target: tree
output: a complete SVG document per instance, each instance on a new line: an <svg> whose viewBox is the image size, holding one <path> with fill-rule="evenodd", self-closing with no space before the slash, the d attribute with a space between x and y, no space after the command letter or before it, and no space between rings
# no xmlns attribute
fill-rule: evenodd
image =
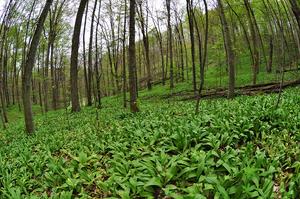
<svg viewBox="0 0 300 199"><path fill-rule="evenodd" d="M259 55L258 46L259 41L258 40L258 30L257 30L255 25L256 21L255 17L253 16L253 12L249 2L249 0L244 0L244 4L246 8L246 11L249 23L251 34L253 46L253 84L255 85L257 81L257 76L259 68L260 59Z"/></svg>
<svg viewBox="0 0 300 199"><path fill-rule="evenodd" d="M190 36L191 49L192 63L192 71L193 89L195 96L197 92L196 78L196 74L195 57L195 53L194 30L193 10L193 0L186 0L186 2L189 26Z"/></svg>
<svg viewBox="0 0 300 199"><path fill-rule="evenodd" d="M22 88L24 113L26 129L27 133L31 134L34 133L35 127L34 129L33 116L32 110L31 93L31 89L32 71L35 61L36 53L38 48L39 42L42 32L44 23L51 6L53 0L47 0L47 1L39 18L37 24L35 32L31 42L24 67L23 80Z"/></svg>
<svg viewBox="0 0 300 199"><path fill-rule="evenodd" d="M123 57L122 55L123 61L123 75L122 73L123 79L123 107L126 108L127 108L127 94L126 96L127 90L127 82L126 65L126 36L127 30L126 32L127 24L127 0L125 0L124 3L124 15L123 32L122 44L123 52Z"/></svg>
<svg viewBox="0 0 300 199"><path fill-rule="evenodd" d="M152 19L155 31L156 34L155 34L157 41L159 45L161 60L161 73L162 71L161 77L162 81L162 85L165 85L165 60L164 55L163 42L163 38L162 33L160 29L160 18L157 16L156 15L157 20L155 20L155 18L151 12L149 11L150 14Z"/></svg>
<svg viewBox="0 0 300 199"><path fill-rule="evenodd" d="M298 0L289 0L290 4L291 4L292 10L296 18L299 28L300 30L300 4Z"/></svg>
<svg viewBox="0 0 300 199"><path fill-rule="evenodd" d="M173 89L174 87L174 77L173 64L173 41L172 34L171 17L171 0L166 0L167 13L168 27L168 36L169 50L170 66L170 88Z"/></svg>
<svg viewBox="0 0 300 199"><path fill-rule="evenodd" d="M86 96L88 96L89 86L90 86L88 81L88 77L86 56L86 40L85 42L86 37L86 33L88 13L88 7L89 7L88 2L86 6L87 8L86 10L85 8L85 12L84 16L85 15L83 30L82 38L83 52L82 51L83 61L84 77L85 90Z"/></svg>
<svg viewBox="0 0 300 199"><path fill-rule="evenodd" d="M72 43L71 62L70 72L71 84L71 94L72 112L78 112L80 111L80 107L78 89L78 50L80 42L80 35L82 20L85 8L87 4L88 0L81 0L77 14L74 29Z"/></svg>
<svg viewBox="0 0 300 199"><path fill-rule="evenodd" d="M96 81L96 88L97 108L101 108L101 85L100 87L101 76L99 70L99 64L102 65L102 58L99 59L99 51L98 42L98 38L99 30L98 32L100 22L100 18L101 8L102 1L100 0L98 10L97 22L96 29L96 39L95 37L96 49L95 65ZM101 46L101 53L102 51L102 44Z"/></svg>
<svg viewBox="0 0 300 199"><path fill-rule="evenodd" d="M87 93L87 99L88 101L87 106L92 106L92 86L93 74L92 76L93 70L92 71L93 65L93 40L94 24L95 14L97 6L97 0L95 0L94 6L93 9L91 21L90 34L89 48L88 57L88 83L89 85Z"/></svg>
<svg viewBox="0 0 300 199"><path fill-rule="evenodd" d="M138 112L139 112L139 109L137 105L137 92L136 73L136 58L135 39L135 14L136 4L135 0L130 0L130 5L129 24L129 52L128 57L129 77L129 81L130 101L130 108L133 113Z"/></svg>
<svg viewBox="0 0 300 199"><path fill-rule="evenodd" d="M4 130L6 128L6 124L8 121L6 110L6 103L4 90L5 80L2 74L6 73L3 70L5 63L3 62L4 54L4 48L7 43L7 40L6 42L4 41L8 39L7 38L8 25L10 20L11 13L12 13L16 3L15 3L11 0L7 4L5 12L2 15L2 22L0 28L0 35L3 35L1 36L0 45L1 45L0 50L0 69L1 73L0 78L0 85L4 85L0 87L0 99L1 103L0 115Z"/></svg>
<svg viewBox="0 0 300 199"><path fill-rule="evenodd" d="M227 21L224 10L224 8L222 0L218 0L218 7L220 18L222 25L224 40L224 44L226 52L227 61L228 67L229 77L228 94L228 98L232 98L234 97L235 81L235 63L234 59L235 59L233 48L230 31L229 32L229 27Z"/></svg>
<svg viewBox="0 0 300 199"><path fill-rule="evenodd" d="M185 69L184 62L184 47L185 43L184 38L184 34L182 34L183 30L182 31L183 27L182 21L176 9L175 11L176 21L176 25L175 27L177 35L179 45L180 55L180 66L181 72L179 69L178 72L178 78L180 78L183 82L184 80L184 67Z"/></svg>
<svg viewBox="0 0 300 199"><path fill-rule="evenodd" d="M55 43L61 28L59 27L60 23L63 13L63 9L65 5L66 1L67 0L57 0L56 4L55 4L53 12L50 9L50 32L49 34L51 50L51 57L50 61L51 75L52 97L52 107L55 111L58 107L59 96L58 85L58 81L56 81L57 77L55 65L54 61L55 57L55 52L57 52L58 51L57 46Z"/></svg>
<svg viewBox="0 0 300 199"><path fill-rule="evenodd" d="M144 17L144 13L142 5L143 1L140 1L139 4L137 11L138 10L139 19L141 28L142 36L143 43L145 52L145 60L147 75L147 86L148 90L151 90L152 88L152 77L150 61L149 48L149 39L147 27L148 26L147 21L148 23L148 19ZM148 17L148 12L147 14L146 12L146 17ZM147 5L147 11L149 10Z"/></svg>
<svg viewBox="0 0 300 199"><path fill-rule="evenodd" d="M196 25L199 41L199 48L200 66L200 84L198 92L196 108L196 113L200 112L199 111L200 101L203 88L204 84L204 72L207 58L208 44L208 40L209 22L208 9L208 5L206 0L204 0L205 14L205 28L204 44L202 48L202 43L200 40L199 28L197 24Z"/></svg>

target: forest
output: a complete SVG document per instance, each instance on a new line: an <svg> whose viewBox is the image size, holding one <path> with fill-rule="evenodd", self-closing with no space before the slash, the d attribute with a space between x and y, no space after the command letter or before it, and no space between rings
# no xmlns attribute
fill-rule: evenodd
<svg viewBox="0 0 300 199"><path fill-rule="evenodd" d="M129 199L133 198L166 199L240 199L257 198L296 199L300 197L300 0L70 0L0 0L0 199L35 199L116 198Z"/></svg>

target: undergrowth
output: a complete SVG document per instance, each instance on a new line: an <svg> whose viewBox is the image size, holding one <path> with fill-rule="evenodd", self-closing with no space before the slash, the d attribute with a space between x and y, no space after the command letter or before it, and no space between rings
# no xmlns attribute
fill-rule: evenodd
<svg viewBox="0 0 300 199"><path fill-rule="evenodd" d="M10 125L8 129L0 132L0 198L22 199L27 198L125 198L228 198L300 198L300 101L299 88L285 90L279 108L275 110L277 95L263 95L252 97L238 97L232 100L221 99L201 102L200 114L194 115L194 102L154 101L140 102L141 112L134 115L121 108L121 100L116 97L104 98L103 109L85 108L81 113L73 114L63 110L37 116L36 121L37 130L35 135L29 137L23 132L24 124L19 120Z"/></svg>

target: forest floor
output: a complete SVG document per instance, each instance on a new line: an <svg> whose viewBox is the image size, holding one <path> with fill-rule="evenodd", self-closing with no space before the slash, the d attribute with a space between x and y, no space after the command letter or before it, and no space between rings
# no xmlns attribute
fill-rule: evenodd
<svg viewBox="0 0 300 199"><path fill-rule="evenodd" d="M251 96L261 94L279 93L280 92L284 89L291 87L295 87L300 85L300 80L293 80L295 81L281 82L273 82L261 84L251 85L236 87L235 90L235 94L236 96L243 95ZM201 93L201 99L209 99L222 98L226 98L228 94L228 89L226 88L219 88L217 89L211 89L203 90ZM179 100L184 100L182 101L197 99L198 91L196 97L193 91L189 90L187 91L180 91L176 93L167 94L163 96L160 96L161 99L166 99L170 98L179 97ZM151 96L154 97L156 96Z"/></svg>
<svg viewBox="0 0 300 199"><path fill-rule="evenodd" d="M261 71L257 76L257 84L253 85L252 81L252 77L251 68L248 67L250 63L246 63L242 62L237 69L236 76L236 95L258 95L266 93L278 93L280 90L280 85L282 78L282 74L277 72L268 73L265 71ZM169 87L169 81L166 82L165 86L161 86L161 81L155 82L157 85L150 92L146 89L141 91L139 97L143 100L186 100L191 100L196 99L194 92L191 88L193 87L192 82L192 77L189 76L188 80L185 76L185 81L181 83L180 79L177 79L175 88L172 91ZM202 98L210 99L227 97L228 76L226 71L223 66L220 71L219 66L210 66L207 70L205 74L204 88L202 92ZM296 86L300 83L299 69L296 65L291 68L286 70L284 73L283 89L286 88ZM197 82L197 86L199 86L199 82Z"/></svg>
<svg viewBox="0 0 300 199"><path fill-rule="evenodd" d="M103 98L103 109L85 108L80 113L70 114L66 109L37 115L35 121L37 132L32 136L27 136L24 132L24 120L18 119L9 125L8 129L0 132L0 198L56 198L60 199L87 198L215 198L300 198L300 91L299 87L285 89L278 109L275 108L278 94L263 94L252 96L239 96L232 100L220 99L206 100L201 103L200 113L195 115L195 101L182 101L178 95L164 100L148 96L164 96L166 88L158 87L150 91L141 91L139 105L142 111L135 115L122 108L122 99L118 96Z"/></svg>

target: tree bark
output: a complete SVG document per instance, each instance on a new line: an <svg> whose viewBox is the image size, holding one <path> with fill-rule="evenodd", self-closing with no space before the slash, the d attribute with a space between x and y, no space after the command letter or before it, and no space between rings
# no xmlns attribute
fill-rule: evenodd
<svg viewBox="0 0 300 199"><path fill-rule="evenodd" d="M224 43L226 52L227 62L229 70L228 69L229 75L228 95L228 98L232 98L234 97L235 79L235 63L234 59L235 59L232 42L230 33L229 28L225 14L222 0L218 0L218 6L220 18L222 25L224 36Z"/></svg>
<svg viewBox="0 0 300 199"><path fill-rule="evenodd" d="M38 20L36 29L34 33L34 35L31 42L24 67L23 82L22 87L23 93L23 101L24 113L26 129L27 133L31 134L34 133L35 127L34 129L33 114L32 110L31 93L31 87L32 71L35 61L36 54L39 43L43 28L45 20L52 4L53 0L47 0L47 1L40 16Z"/></svg>
<svg viewBox="0 0 300 199"><path fill-rule="evenodd" d="M167 11L168 25L168 33L169 49L170 66L170 88L173 89L174 87L174 83L173 60L173 41L172 34L171 17L171 0L166 0Z"/></svg>
<svg viewBox="0 0 300 199"><path fill-rule="evenodd" d="M130 107L132 112L134 113L139 112L139 109L137 105L137 93L136 74L136 58L135 39L135 14L136 4L135 0L130 0L130 7L129 26L129 54L128 59L129 73L129 77L130 97Z"/></svg>
<svg viewBox="0 0 300 199"><path fill-rule="evenodd" d="M96 29L96 36L95 40L96 46L96 59L95 63L96 81L96 92L97 104L97 108L101 108L101 89L100 82L101 78L99 70L99 63L101 66L102 62L102 58L101 57L99 61L99 55L98 38L98 31L100 20L101 4L101 0L100 0L99 5L98 11L98 15ZM101 46L101 53L102 51L102 44ZM100 56L102 56L101 54L100 52Z"/></svg>
<svg viewBox="0 0 300 199"><path fill-rule="evenodd" d="M192 65L192 73L193 87L194 93L196 96L197 92L196 77L195 54L195 49L194 28L193 11L193 0L186 0L187 4L187 11L189 24L190 36L191 47Z"/></svg>
<svg viewBox="0 0 300 199"><path fill-rule="evenodd" d="M203 53L199 53L200 55L200 83L198 93L198 97L196 107L196 114L199 113L200 102L203 88L204 86L204 75L206 62L207 58L208 42L209 21L208 10L208 5L206 0L204 0L205 14L205 32L203 50L202 49ZM200 51L202 47L201 44L200 39L199 40L199 51ZM198 36L200 38L199 31L197 28ZM196 21L195 19L195 24L197 24Z"/></svg>
<svg viewBox="0 0 300 199"><path fill-rule="evenodd" d="M290 4L291 4L292 10L294 14L298 24L300 30L300 4L298 0L289 0Z"/></svg>
<svg viewBox="0 0 300 199"><path fill-rule="evenodd" d="M81 0L77 14L74 29L72 43L71 63L70 71L71 87L71 94L72 112L79 112L80 110L80 106L78 88L78 50L80 42L80 35L82 20L85 8L87 4L88 0Z"/></svg>
<svg viewBox="0 0 300 199"><path fill-rule="evenodd" d="M88 78L87 74L88 74L87 70L86 55L86 44L85 46L86 42L85 41L87 21L88 13L88 2L86 6L87 8L85 10L85 18L83 32L82 42L83 44L83 59L84 75L85 91L86 97L88 96L89 86L90 86L88 82Z"/></svg>
<svg viewBox="0 0 300 199"><path fill-rule="evenodd" d="M89 85L87 93L87 99L88 101L87 106L92 106L92 81L93 77L92 73L93 63L93 51L92 53L93 47L93 41L94 23L95 13L97 5L97 0L96 0L94 4L91 21L90 32L89 48L88 57L88 83Z"/></svg>
<svg viewBox="0 0 300 199"><path fill-rule="evenodd" d="M148 90L151 90L152 88L152 77L150 61L149 44L149 39L147 29L147 27L145 26L149 25L145 23L144 15L143 13L142 2L140 2L139 5L138 13L139 15L139 19L141 26L142 37L145 53L145 60L147 75L147 86Z"/></svg>
<svg viewBox="0 0 300 199"><path fill-rule="evenodd" d="M258 48L258 37L257 30L255 26L255 22L253 21L256 20L252 18L251 11L252 13L251 9L250 4L248 0L244 0L244 4L246 8L247 12L247 15L250 27L251 34L253 46L253 85L255 85L257 81L257 75L258 73L260 60Z"/></svg>
<svg viewBox="0 0 300 199"><path fill-rule="evenodd" d="M123 107L126 108L127 106L127 93L126 95L127 89L127 82L126 65L126 37L127 19L127 0L125 0L124 4L125 8L124 15L123 34L123 42L122 40L123 48Z"/></svg>

